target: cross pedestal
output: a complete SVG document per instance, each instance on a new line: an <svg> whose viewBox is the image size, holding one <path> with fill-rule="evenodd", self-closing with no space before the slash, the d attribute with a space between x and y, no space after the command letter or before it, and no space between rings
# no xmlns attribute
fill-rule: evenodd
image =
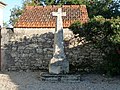
<svg viewBox="0 0 120 90"><path fill-rule="evenodd" d="M62 8L60 8L59 7L58 12L52 12L53 17L54 16L57 16L56 29L55 28L54 41L54 48L53 57L50 61L49 66L49 73L56 74L64 74L69 72L69 63L67 59L66 61L66 57L64 52L64 48L63 35L63 29L62 20L62 16L66 16L66 13L64 12L62 12Z"/></svg>

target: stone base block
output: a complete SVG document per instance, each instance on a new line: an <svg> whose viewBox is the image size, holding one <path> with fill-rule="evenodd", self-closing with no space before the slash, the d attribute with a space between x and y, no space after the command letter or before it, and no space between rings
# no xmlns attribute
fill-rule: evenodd
<svg viewBox="0 0 120 90"><path fill-rule="evenodd" d="M76 75L62 74L57 75L59 74L53 74L43 73L45 74L41 74L41 76L40 80L45 81L58 82L81 82L82 80L81 79L81 75Z"/></svg>
<svg viewBox="0 0 120 90"><path fill-rule="evenodd" d="M58 59L52 58L50 63L49 66L49 73L54 74L64 74L69 73L69 62L67 60L63 59Z"/></svg>

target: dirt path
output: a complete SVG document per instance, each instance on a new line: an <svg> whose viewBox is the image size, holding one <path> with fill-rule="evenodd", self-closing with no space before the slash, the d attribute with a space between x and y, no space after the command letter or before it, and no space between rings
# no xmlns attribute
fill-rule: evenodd
<svg viewBox="0 0 120 90"><path fill-rule="evenodd" d="M65 82L67 83L55 82L56 83L48 82L40 81L38 77L39 77L40 73L41 72L7 72L3 73L0 73L0 90L120 90L120 78L105 78L99 75L89 74L91 75L86 75L82 76L82 81L78 83L73 83Z"/></svg>

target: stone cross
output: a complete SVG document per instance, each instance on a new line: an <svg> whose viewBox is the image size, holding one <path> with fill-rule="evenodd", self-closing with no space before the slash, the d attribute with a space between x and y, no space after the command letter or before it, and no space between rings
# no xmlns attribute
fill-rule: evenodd
<svg viewBox="0 0 120 90"><path fill-rule="evenodd" d="M53 17L54 16L57 16L56 29L55 28L54 41L54 46L53 57L50 61L49 68L49 73L56 74L64 74L69 72L69 63L67 59L66 61L66 57L64 52L64 48L63 35L63 29L62 20L62 16L66 16L66 12L62 12L62 8L58 8L58 12L52 12Z"/></svg>

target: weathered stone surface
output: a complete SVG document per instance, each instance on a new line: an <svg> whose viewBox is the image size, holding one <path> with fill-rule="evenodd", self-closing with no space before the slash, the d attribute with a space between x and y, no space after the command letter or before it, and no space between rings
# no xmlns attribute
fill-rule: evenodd
<svg viewBox="0 0 120 90"><path fill-rule="evenodd" d="M27 35L26 37L27 37L26 41L22 39L22 43L16 36L17 39L14 40L14 42L9 41L5 46L4 48L3 48L5 52L5 57L4 55L6 70L19 70L24 69L22 70L29 69L27 70L40 69L47 69L48 71L48 65L51 59L52 59L53 53L53 41L54 41L53 37L54 37L53 33L45 33L40 35L35 35L34 38L37 38L37 43L33 43L31 40L33 37L33 35L29 36L29 39ZM76 66L76 64L83 65L83 63L87 64L86 63L91 65L91 67L95 67L96 69L97 62L99 65L101 61L102 63L102 56L104 56L105 55L101 53L100 50L94 48L92 44L88 44L84 43L80 45L79 44L83 38L74 38L75 35L71 34L68 35L64 37L65 43L65 52L67 60L69 60L70 65ZM78 42L78 45L76 46L73 44L76 42ZM48 39L49 41L50 39L51 43L47 42ZM45 47L45 44L49 45L47 46L49 47ZM12 47L16 48L18 48L13 50ZM42 40L45 40L43 43ZM25 43L28 42L27 44ZM27 52L29 53L24 53ZM45 38L44 36L45 34ZM35 48L34 46L35 44ZM84 67L83 69L85 69ZM24 43L26 44L23 44ZM92 52L94 53L91 53Z"/></svg>
<svg viewBox="0 0 120 90"><path fill-rule="evenodd" d="M62 8L58 8L58 12L53 12L53 14L52 12L53 16L57 16L56 28L54 38L54 48L53 57L50 61L49 68L49 73L57 74L64 73L68 73L69 71L69 62L66 58L64 51L64 47L63 36L63 31L62 20L62 16L66 16L66 13L64 12L62 12Z"/></svg>
<svg viewBox="0 0 120 90"><path fill-rule="evenodd" d="M48 66L49 60L52 58L53 54L52 56L53 51L53 47L51 47L53 43L50 43L50 41L54 41L53 40L53 34L51 33L47 33L49 34L40 35L37 36L37 35L30 38L25 37L27 38L26 39L24 38L19 41L12 41L11 43L11 41L7 44L6 44L4 48L5 50L6 67L7 70L13 70L17 69L15 70L26 69L38 69L38 67L41 68L45 69L49 67L45 67ZM46 40L47 41L47 38L49 42L46 42L43 43L43 42L41 42ZM45 45L43 44L48 44L46 48ZM48 64L46 65L41 65L43 64ZM44 61L47 63L42 62ZM52 37L52 38L50 38L48 37ZM46 52L43 51L46 50ZM45 35L45 37L43 36ZM40 39L41 41L39 41ZM47 59L46 57L47 55ZM33 42L34 41L36 42Z"/></svg>
<svg viewBox="0 0 120 90"><path fill-rule="evenodd" d="M47 73L42 73L41 76L40 80L41 79L43 81L52 81L56 82L54 81L61 82L80 82L81 80L81 75L66 75L68 74L64 75L62 74L58 75L54 75L56 74L52 75Z"/></svg>

